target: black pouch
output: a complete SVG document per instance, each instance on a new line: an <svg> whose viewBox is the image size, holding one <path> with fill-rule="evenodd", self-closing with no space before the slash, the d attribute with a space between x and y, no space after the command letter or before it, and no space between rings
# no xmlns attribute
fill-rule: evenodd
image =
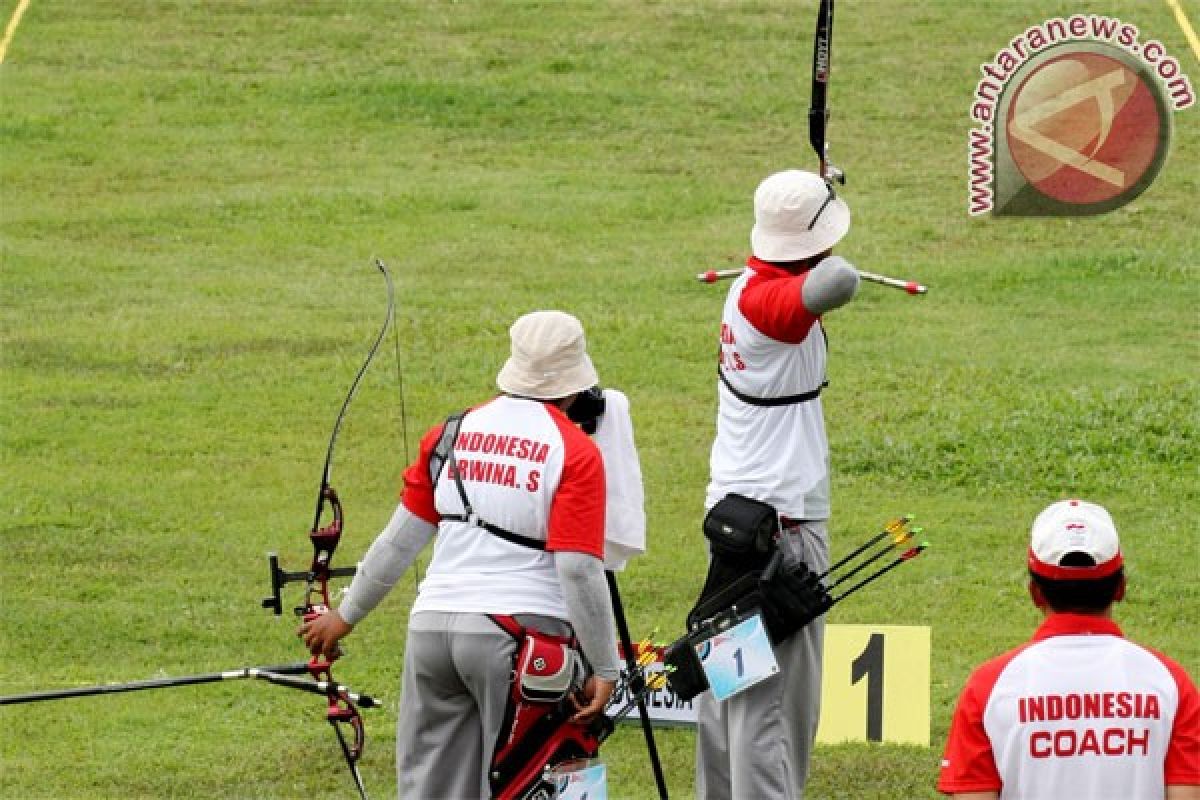
<svg viewBox="0 0 1200 800"><path fill-rule="evenodd" d="M744 609L756 605L759 576L778 552L775 540L779 525L776 510L768 504L736 494L728 494L712 507L704 518L702 529L710 544L712 555L703 588L687 619L689 629L734 606Z"/></svg>
<svg viewBox="0 0 1200 800"><path fill-rule="evenodd" d="M703 532L710 542L715 556L737 561L745 560L764 561L774 547L774 540L779 528L777 511L771 505L737 494L729 493L708 511L703 522Z"/></svg>
<svg viewBox="0 0 1200 800"><path fill-rule="evenodd" d="M670 667L668 681L673 691L683 700L689 700L709 687L694 648L731 620L762 606L763 587L761 581L764 571L781 558L776 544L779 522L776 510L769 504L731 492L714 505L703 519L702 531L710 543L712 555L704 585L694 606L687 616L688 634L670 645L664 653L664 664Z"/></svg>

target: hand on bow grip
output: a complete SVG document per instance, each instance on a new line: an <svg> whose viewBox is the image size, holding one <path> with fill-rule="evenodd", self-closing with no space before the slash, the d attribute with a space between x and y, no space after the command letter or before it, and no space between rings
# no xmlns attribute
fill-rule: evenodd
<svg viewBox="0 0 1200 800"><path fill-rule="evenodd" d="M322 656L331 662L343 654L338 644L340 640L350 633L354 626L346 622L337 610L328 609L323 611L315 611L305 615L305 621L297 630L297 635L303 639L310 652L315 656Z"/></svg>

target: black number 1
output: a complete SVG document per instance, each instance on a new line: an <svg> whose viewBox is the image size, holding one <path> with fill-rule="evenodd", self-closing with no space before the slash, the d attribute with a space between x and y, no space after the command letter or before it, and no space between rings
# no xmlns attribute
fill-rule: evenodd
<svg viewBox="0 0 1200 800"><path fill-rule="evenodd" d="M867 679L867 724L866 737L868 741L882 741L883 694L884 682L884 635L880 633L872 633L863 651L852 663L852 684L857 684L865 675Z"/></svg>

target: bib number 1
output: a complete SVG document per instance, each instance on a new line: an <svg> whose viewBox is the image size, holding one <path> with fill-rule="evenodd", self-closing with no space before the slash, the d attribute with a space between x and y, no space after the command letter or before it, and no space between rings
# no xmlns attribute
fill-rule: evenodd
<svg viewBox="0 0 1200 800"><path fill-rule="evenodd" d="M714 697L718 700L723 701L778 673L779 669L760 615L754 615L696 645L696 652Z"/></svg>

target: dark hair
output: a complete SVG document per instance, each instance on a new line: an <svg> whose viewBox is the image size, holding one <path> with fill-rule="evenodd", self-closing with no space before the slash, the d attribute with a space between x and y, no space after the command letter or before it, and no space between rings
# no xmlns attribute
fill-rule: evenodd
<svg viewBox="0 0 1200 800"><path fill-rule="evenodd" d="M764 259L759 259L778 267L793 272L802 272L807 270L813 268L832 253L833 246L825 250L805 258L792 261L767 261Z"/></svg>
<svg viewBox="0 0 1200 800"><path fill-rule="evenodd" d="M599 417L604 413L606 404L602 388L598 385L579 392L574 396L574 400L566 412L569 419L579 425L589 435L594 434L597 428Z"/></svg>
<svg viewBox="0 0 1200 800"><path fill-rule="evenodd" d="M1057 580L1044 577L1031 572L1031 578L1038 587L1050 608L1056 612L1094 613L1103 611L1114 603L1123 578L1123 567L1112 574L1099 579L1085 580ZM1095 561L1087 554L1075 552L1065 554L1059 564L1064 567L1084 567L1095 566Z"/></svg>

